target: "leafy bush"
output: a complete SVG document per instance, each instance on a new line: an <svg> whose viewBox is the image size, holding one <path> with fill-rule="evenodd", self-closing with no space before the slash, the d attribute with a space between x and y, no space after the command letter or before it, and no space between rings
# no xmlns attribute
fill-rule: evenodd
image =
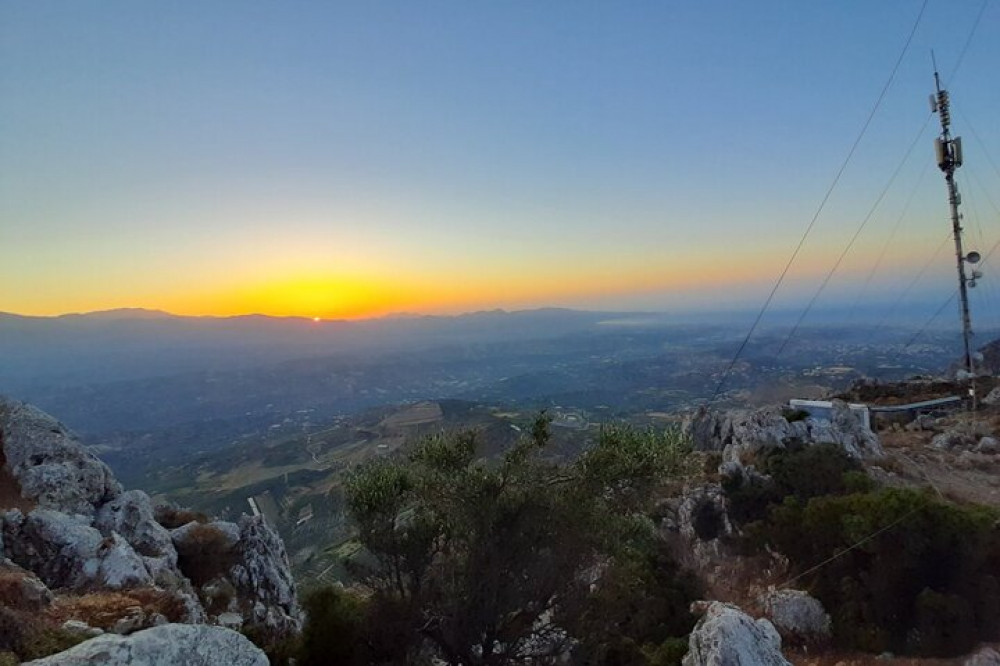
<svg viewBox="0 0 1000 666"><path fill-rule="evenodd" d="M810 417L810 415L808 411L800 409L796 409L786 408L782 414L786 421L790 423L797 421L802 421Z"/></svg>
<svg viewBox="0 0 1000 666"><path fill-rule="evenodd" d="M681 666L683 658L687 653L689 648L689 641L687 637L680 638L679 637L669 638L659 645L654 648L644 648L644 653L647 659L649 666Z"/></svg>
<svg viewBox="0 0 1000 666"><path fill-rule="evenodd" d="M841 447L834 444L804 445L800 442L790 442L785 449L776 449L762 456L758 463L761 472L769 476L769 481L756 479L746 482L736 479L725 481L722 486L730 502L730 518L740 525L766 518L770 508L780 504L788 497L793 497L804 503L811 498L870 490L872 486L860 462L848 456Z"/></svg>
<svg viewBox="0 0 1000 666"><path fill-rule="evenodd" d="M358 537L374 563L364 579L373 592L368 618L379 617L398 653L377 658L387 663L404 663L430 649L450 664L494 664L549 658L568 646L568 637L548 622L555 612L578 618L587 613L570 609L598 604L580 580L609 561L616 566L643 561L640 556L655 543L655 530L648 516L654 493L669 477L684 473L689 464L687 441L676 431L637 430L623 425L604 428L596 445L571 464L557 465L538 455L549 439L548 420L542 415L530 430L531 436L520 441L499 460L477 459L475 433L442 434L426 438L404 459L379 459L357 470L346 482L346 503L358 529ZM651 604L647 614L673 627L686 622L687 595L669 567L660 573L625 574L608 589L637 590L652 584L661 585L662 591L643 590ZM648 627L642 613L630 619L622 601L618 618L636 624L619 644L624 650L629 639L639 648L647 640L657 645L673 634ZM368 647L381 647L387 642L371 640ZM614 635L613 627L606 623L605 635Z"/></svg>
<svg viewBox="0 0 1000 666"><path fill-rule="evenodd" d="M594 589L577 609L560 615L556 621L577 637L579 642L573 653L574 664L614 664L642 666L679 663L687 648L687 637L697 620L689 609L692 601L701 597L701 583L690 573L682 570L668 553L664 544L660 543L648 550L635 553L630 557L615 559L603 574Z"/></svg>
<svg viewBox="0 0 1000 666"><path fill-rule="evenodd" d="M996 619L1000 613L997 576L1000 571L1000 533L997 528L998 512L987 508L954 506L913 490L888 489L877 492L814 498L805 504L791 497L772 511L768 520L757 529L760 539L786 555L796 570L808 573L802 579L832 615L835 637L842 646L870 651L949 657L970 650L978 640L995 640L1000 632Z"/></svg>
<svg viewBox="0 0 1000 666"><path fill-rule="evenodd" d="M776 451L765 458L761 466L764 473L770 475L775 483L778 495L782 497L793 496L802 501L815 497L846 494L850 481L845 477L849 473L863 470L861 463L847 455L843 448L835 444L805 445L793 442L784 450Z"/></svg>
<svg viewBox="0 0 1000 666"><path fill-rule="evenodd" d="M236 555L227 535L216 527L206 524L198 524L191 528L183 540L176 544L178 555L178 566L181 571L196 587L200 587L227 572L232 566Z"/></svg>
<svg viewBox="0 0 1000 666"><path fill-rule="evenodd" d="M301 636L298 662L304 666L324 666L328 664L342 664L346 666L364 663L363 638L362 634L365 623L365 606L362 600L344 591L331 587L323 587L312 592L302 601L307 620Z"/></svg>
<svg viewBox="0 0 1000 666"><path fill-rule="evenodd" d="M256 626L243 628L242 633L252 642L266 654L270 666L288 666L296 663L300 644L297 636L277 631L258 625Z"/></svg>

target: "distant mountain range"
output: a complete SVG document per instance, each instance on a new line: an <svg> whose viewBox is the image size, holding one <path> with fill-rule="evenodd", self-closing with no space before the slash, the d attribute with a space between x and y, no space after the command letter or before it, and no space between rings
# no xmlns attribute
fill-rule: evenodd
<svg viewBox="0 0 1000 666"><path fill-rule="evenodd" d="M499 310L451 316L394 317L351 321L249 315L226 317L197 317L173 315L159 310L124 309L49 317L25 316L0 312L0 393L16 394L44 387L86 385L171 375L195 371L223 371L320 356L411 352L431 347L542 339L584 331L621 314L549 308L511 312Z"/></svg>

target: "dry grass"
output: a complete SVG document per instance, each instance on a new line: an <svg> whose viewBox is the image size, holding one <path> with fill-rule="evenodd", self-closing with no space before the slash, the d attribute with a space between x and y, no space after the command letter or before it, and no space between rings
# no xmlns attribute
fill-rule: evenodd
<svg viewBox="0 0 1000 666"><path fill-rule="evenodd" d="M193 527L182 542L177 544L178 558L178 567L187 578L197 587L201 587L216 578L225 574L234 564L235 554L225 533L212 525L200 524Z"/></svg>
<svg viewBox="0 0 1000 666"><path fill-rule="evenodd" d="M121 592L100 592L76 596L65 596L57 598L43 615L58 626L68 620L80 620L91 626L108 630L120 619L140 614L150 617L155 614L163 615L172 622L183 621L185 614L183 602L176 596L166 591L153 588L140 588Z"/></svg>
<svg viewBox="0 0 1000 666"><path fill-rule="evenodd" d="M154 517L157 523L168 529L174 529L192 522L205 523L209 520L207 515L201 512L177 508L169 505L156 506Z"/></svg>
<svg viewBox="0 0 1000 666"><path fill-rule="evenodd" d="M36 600L32 600L25 597L24 579L32 577L28 572L18 570L0 569L0 606L27 611L37 611L40 604Z"/></svg>
<svg viewBox="0 0 1000 666"><path fill-rule="evenodd" d="M436 422L443 418L443 413L440 406L436 403L430 402L426 402L416 404L390 415L384 419L379 425L386 428L402 428Z"/></svg>

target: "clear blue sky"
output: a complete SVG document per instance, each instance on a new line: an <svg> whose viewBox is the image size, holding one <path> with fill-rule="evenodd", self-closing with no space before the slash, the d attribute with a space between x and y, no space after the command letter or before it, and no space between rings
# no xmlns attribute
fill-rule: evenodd
<svg viewBox="0 0 1000 666"><path fill-rule="evenodd" d="M920 9L921 1L751 2L99 2L6 2L0 5L0 310L42 314L126 306L157 307L196 314L256 311L324 316L359 316L397 310L438 311L547 305L614 308L749 304L763 297L809 221L880 91ZM928 115L932 47L955 101L954 130L965 137L967 166L961 173L970 229L990 245L1000 237L1000 176L969 129L972 125L995 162L1000 161L1000 85L1000 5L989 3L957 77L949 78L982 1L932 0L882 107L796 265L778 303L793 303L817 284L877 197ZM918 194L870 292L889 298L929 259L948 229L944 185L933 164L919 184L918 177L932 156L935 117L831 288L829 299L853 299L913 188ZM929 273L947 281L952 270L946 247Z"/></svg>

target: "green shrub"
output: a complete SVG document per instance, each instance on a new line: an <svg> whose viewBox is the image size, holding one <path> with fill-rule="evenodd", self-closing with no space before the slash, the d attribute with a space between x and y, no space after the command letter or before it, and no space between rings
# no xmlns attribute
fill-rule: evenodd
<svg viewBox="0 0 1000 666"><path fill-rule="evenodd" d="M702 597L701 585L693 575L681 569L667 551L665 544L660 543L644 552L636 552L627 558L618 558L609 565L595 588L577 608L575 613L571 607L557 619L557 623L579 639L573 655L575 664L634 664L638 666L678 663L678 645L682 644L686 653L687 637L698 619L690 611L691 602Z"/></svg>
<svg viewBox="0 0 1000 666"><path fill-rule="evenodd" d="M977 641L997 639L1000 629L996 622L998 607L997 574L1000 569L1000 533L996 527L998 512L982 507L955 506L914 490L889 489L876 492L814 498L804 503L791 496L780 506L773 507L768 519L755 527L756 538L786 555L796 571L809 572L796 584L809 588L832 615L835 638L842 647L869 651L932 656L953 656L970 650Z"/></svg>
<svg viewBox="0 0 1000 666"><path fill-rule="evenodd" d="M358 529L357 538L367 551L365 583L372 591L366 624L380 631L360 642L370 651L367 663L406 663L436 655L449 663L492 664L546 660L553 646L537 640L537 626L554 613L571 615L579 622L569 634L581 637L589 590L581 581L610 562L637 569L621 571L620 594L644 593L642 611L635 613L627 598L606 600L620 626L594 612L589 615L604 634L617 640L607 648L615 655L594 663L626 663L630 658L643 659L642 647L682 633L661 632L660 625L673 627L675 615L687 622L688 593L678 589L676 565L654 573L642 556L656 541L656 528L649 516L660 488L694 469L689 442L676 429L664 431L618 426L603 427L597 443L572 463L558 464L542 454L549 439L548 419L541 414L527 435L495 460L478 459L475 433L444 433L424 439L404 457L375 460L357 469L344 483L347 508Z"/></svg>
<svg viewBox="0 0 1000 666"><path fill-rule="evenodd" d="M40 622L31 614L0 606L0 655L11 652L23 661L39 659L65 650L83 641L85 637Z"/></svg>
<svg viewBox="0 0 1000 666"><path fill-rule="evenodd" d="M299 637L259 626L243 629L242 633L266 654L270 666L288 666L295 663L300 650L300 644Z"/></svg>
<svg viewBox="0 0 1000 666"><path fill-rule="evenodd" d="M808 411L800 409L796 409L786 408L782 414L786 421L790 422L802 421L810 417L810 415Z"/></svg>
<svg viewBox="0 0 1000 666"><path fill-rule="evenodd" d="M848 456L842 448L835 444L804 445L793 441L785 450L779 450L766 457L761 466L763 472L771 476L781 498L791 495L802 501L815 497L845 494L848 488L845 474L863 469L860 462Z"/></svg>
<svg viewBox="0 0 1000 666"><path fill-rule="evenodd" d="M327 664L342 664L346 666L363 663L362 633L365 622L365 603L352 594L333 587L324 587L313 591L304 598L303 605L307 619L301 636L298 662L304 666L323 666Z"/></svg>
<svg viewBox="0 0 1000 666"><path fill-rule="evenodd" d="M803 503L811 498L870 490L872 485L860 462L848 456L841 447L834 444L807 445L793 441L783 449L776 449L763 455L758 461L759 470L770 477L770 481L755 479L746 482L739 479L724 480L723 486L730 503L730 518L739 525L765 519L771 507L781 504L787 497L793 497Z"/></svg>
<svg viewBox="0 0 1000 666"><path fill-rule="evenodd" d="M649 666L680 666L684 657L687 653L689 648L689 641L687 637L680 638L676 637L674 638L669 638L653 649L645 648L644 651Z"/></svg>

